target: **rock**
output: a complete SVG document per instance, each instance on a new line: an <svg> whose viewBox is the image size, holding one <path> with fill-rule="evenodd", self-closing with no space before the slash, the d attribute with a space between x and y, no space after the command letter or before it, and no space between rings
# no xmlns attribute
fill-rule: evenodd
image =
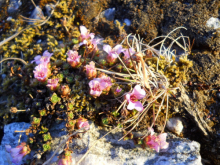
<svg viewBox="0 0 220 165"><path fill-rule="evenodd" d="M194 141L191 141L187 139L182 139L168 133L168 137L169 147L167 150L163 150L162 149L160 153L156 153L153 149L148 148L144 149L135 146L132 140L123 141L117 141L123 136L122 132L117 131L113 131L111 134L107 135L104 139L100 140L85 158L80 165L103 165L112 164L110 165L127 164L150 165L173 164L190 165L192 164L201 165L200 144ZM73 143L69 146L73 150L72 157L73 164L75 164L94 143L101 137L106 134L105 130L100 129L90 122L90 129L87 133L80 134L81 138L73 139ZM23 129L24 123L23 122L19 123L14 123L6 125L4 129L5 134L3 138L2 143L0 147L0 164L9 165L10 159L10 155L5 151L4 146L5 144L9 144L13 147L17 146L17 142L19 137L19 133L14 133L15 129L16 130L26 129L31 125L26 123L25 127ZM53 138L53 144L51 145L52 151L47 154L45 158L49 159L53 153L57 148L61 141L67 137L66 132L63 128L66 126L64 122L58 125L56 123L50 131ZM59 150L50 163L50 165L57 165L58 159L57 157L62 153L64 146L60 146ZM23 163L28 159L31 159L33 156L28 155L24 158ZM28 138L23 133L21 141L24 141ZM135 133L135 135L140 135L140 133Z"/></svg>
<svg viewBox="0 0 220 165"><path fill-rule="evenodd" d="M38 21L39 20L43 20L44 18L44 14L42 10L39 6L36 6L36 7L33 11L30 17L30 19L35 19L35 21L28 23L31 24L32 24Z"/></svg>
<svg viewBox="0 0 220 165"><path fill-rule="evenodd" d="M4 126L4 134L3 138L1 142L0 149L0 164L3 165L11 165L11 158L10 154L6 152L5 147L6 143L7 144L11 145L12 148L16 147L18 145L18 141L20 137L20 133L16 133L13 131L17 130L20 131L25 130L30 127L30 125L29 123L21 122L16 122ZM21 142L25 142L27 141L27 137L24 132L22 135L20 141ZM23 163L25 163L27 158L29 158L32 156L28 155L23 159Z"/></svg>
<svg viewBox="0 0 220 165"><path fill-rule="evenodd" d="M10 2L8 6L8 11L7 9L9 15L10 14L17 12L18 9L22 4L21 0L10 0Z"/></svg>
<svg viewBox="0 0 220 165"><path fill-rule="evenodd" d="M80 165L105 165L109 164L113 165L122 164L136 164L140 165L144 164L147 165L158 164L156 165L165 164L182 164L187 165L192 164L201 165L201 157L199 152L200 148L200 144L196 142L185 139L178 138L172 134L168 134L170 146L167 150L163 150L162 149L160 153L156 153L153 149L148 148L144 149L135 146L132 140L122 141L117 141L123 136L122 132L114 131L103 139L98 141L94 148L90 152L85 158ZM93 144L101 137L106 134L106 130L101 130L92 123L90 123L90 131L80 135L81 138L74 139L72 145L69 146L73 151L72 157L73 165L80 160L80 159ZM66 138L66 131L60 131L63 125L54 125L53 130L51 134L54 138L55 134L56 136L54 139L54 144L51 146L53 151L54 151L63 139ZM57 161L57 156L64 150L63 145L54 157L51 164L56 165L58 160ZM53 152L52 152L47 155L47 159L49 159ZM140 135L140 133L135 133L135 135Z"/></svg>
<svg viewBox="0 0 220 165"><path fill-rule="evenodd" d="M220 19L218 18L211 17L206 23L206 26L210 27L215 29L220 28Z"/></svg>
<svg viewBox="0 0 220 165"><path fill-rule="evenodd" d="M115 8L110 8L106 10L104 10L101 14L102 16L103 14L105 18L110 21L113 21L115 16Z"/></svg>
<svg viewBox="0 0 220 165"><path fill-rule="evenodd" d="M178 117L172 117L174 118L170 118L167 122L166 126L168 130L173 131L171 132L178 134L179 136L182 131L183 129L183 124L180 118Z"/></svg>
<svg viewBox="0 0 220 165"><path fill-rule="evenodd" d="M131 20L127 19L124 19L124 23L128 26L132 25L131 24Z"/></svg>

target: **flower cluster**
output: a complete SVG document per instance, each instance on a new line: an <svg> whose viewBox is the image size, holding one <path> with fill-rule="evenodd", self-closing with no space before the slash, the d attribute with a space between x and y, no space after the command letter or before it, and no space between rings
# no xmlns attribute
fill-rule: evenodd
<svg viewBox="0 0 220 165"><path fill-rule="evenodd" d="M28 145L27 146L25 142L24 142L22 143L16 147L15 148L11 148L11 146L9 145L5 145L6 151L9 152L12 158L12 162L17 165L21 163L19 162L21 162L23 157L30 153L30 149Z"/></svg>
<svg viewBox="0 0 220 165"><path fill-rule="evenodd" d="M51 55L52 57L53 53L49 53L46 49L46 51L44 51L43 56L37 55L31 63L35 62L38 65L34 68L36 69L32 72L34 72L34 77L40 82L44 82L42 83L46 82L51 72L50 69L50 64L49 66Z"/></svg>
<svg viewBox="0 0 220 165"><path fill-rule="evenodd" d="M109 92L112 85L110 77L106 76L107 75L103 75L101 76L99 77L101 78L95 78L89 82L90 90L90 95L92 95L94 97L99 97L102 93L104 94L108 94L108 92Z"/></svg>
<svg viewBox="0 0 220 165"><path fill-rule="evenodd" d="M149 127L150 134L151 135L149 135L145 138L144 139L144 144L149 147L155 149L158 153L160 150L161 149L167 149L169 147L169 143L167 142L166 141L167 133L163 133L159 135L158 136L154 135L154 131L152 127L151 130Z"/></svg>

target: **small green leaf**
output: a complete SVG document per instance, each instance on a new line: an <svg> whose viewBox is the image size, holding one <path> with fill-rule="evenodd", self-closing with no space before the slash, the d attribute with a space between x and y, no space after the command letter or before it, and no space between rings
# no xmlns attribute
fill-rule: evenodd
<svg viewBox="0 0 220 165"><path fill-rule="evenodd" d="M103 117L102 122L104 125L108 125L109 124L108 119L109 118L104 118Z"/></svg>
<svg viewBox="0 0 220 165"><path fill-rule="evenodd" d="M58 97L56 93L53 93L53 94L50 99L51 102L55 104L61 100L62 99Z"/></svg>
<svg viewBox="0 0 220 165"><path fill-rule="evenodd" d="M111 113L115 116L113 117L117 117L119 114L119 112L114 111Z"/></svg>
<svg viewBox="0 0 220 165"><path fill-rule="evenodd" d="M43 151L45 152L51 149L51 145L50 147L51 143L49 142L45 143L47 144L43 144Z"/></svg>
<svg viewBox="0 0 220 165"><path fill-rule="evenodd" d="M79 42L78 38L73 38L72 40L73 44L78 44Z"/></svg>
<svg viewBox="0 0 220 165"><path fill-rule="evenodd" d="M43 135L44 142L45 141L47 141L52 139L52 138L49 132L48 133Z"/></svg>

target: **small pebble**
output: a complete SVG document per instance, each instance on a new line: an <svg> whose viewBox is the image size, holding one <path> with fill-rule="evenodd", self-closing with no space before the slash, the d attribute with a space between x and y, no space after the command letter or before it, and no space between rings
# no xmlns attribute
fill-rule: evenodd
<svg viewBox="0 0 220 165"><path fill-rule="evenodd" d="M174 117L172 118L171 118L168 120L166 125L167 129L174 133L178 134L179 136L182 131L183 129L183 124L180 118L178 117Z"/></svg>

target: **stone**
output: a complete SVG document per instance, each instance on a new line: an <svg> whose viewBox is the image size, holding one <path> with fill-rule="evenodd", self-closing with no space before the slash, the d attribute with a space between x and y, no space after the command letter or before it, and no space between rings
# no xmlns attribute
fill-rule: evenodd
<svg viewBox="0 0 220 165"><path fill-rule="evenodd" d="M79 161L79 160L94 143L97 142L90 152L80 164L81 165L115 165L122 164L127 165L127 164L150 165L172 164L191 165L202 165L201 161L200 150L200 144L194 141L179 138L172 134L168 133L168 137L169 147L167 150L162 150L158 153L152 149L148 148L144 149L135 146L134 142L131 140L122 141L118 141L124 134L120 131L114 131L101 140L96 141L101 137L107 133L107 131L98 127L94 125L94 123L90 122L90 129L87 133L79 134L81 138L73 139L73 143L69 147L73 150L72 157L72 164L74 164ZM21 130L25 123L12 123L5 126L4 130L5 134L3 138L2 143L0 147L0 164L10 165L9 164L6 158L10 159L10 155L4 150L4 145L10 143L14 148L17 144L17 141L19 137L19 134L15 134L13 130ZM65 129L65 122L60 124L56 124L50 129L51 135L53 138L53 143L51 146L51 151L46 156L47 161L57 148L63 139L67 138L67 133ZM63 152L64 146L60 146L58 151L52 159L52 161L48 164L53 165L58 165L58 156ZM33 156L28 155L24 158L23 162L24 164L25 160L33 158ZM30 125L26 123L24 129L27 129ZM23 133L22 141L25 141L26 137ZM140 131L133 134L136 135L141 135Z"/></svg>
<svg viewBox="0 0 220 165"><path fill-rule="evenodd" d="M181 133L183 129L183 125L182 120L178 117L172 117L174 118L170 118L167 122L166 126L168 130L173 131L171 132L178 134L176 135L180 135L180 133Z"/></svg>
<svg viewBox="0 0 220 165"><path fill-rule="evenodd" d="M20 142L25 142L27 141L27 137L25 133L22 133L21 139L20 136L20 133L16 133L14 132L15 130L20 131L28 129L30 126L30 124L29 123L21 122L16 122L4 126L4 135L1 142L0 149L0 164L3 165L11 165L11 158L10 154L6 152L5 147L6 143L7 144L11 145L12 148L16 148L14 147L18 146L18 143L19 137L20 139ZM26 161L26 159L31 157L31 155L27 155L22 161L24 164Z"/></svg>
<svg viewBox="0 0 220 165"><path fill-rule="evenodd" d="M105 18L110 21L113 21L115 16L115 8L111 8L104 10L101 14L102 16L103 14Z"/></svg>
<svg viewBox="0 0 220 165"><path fill-rule="evenodd" d="M30 17L30 19L34 19L35 20L28 23L31 24L32 24L38 21L39 20L43 20L44 18L44 14L42 10L39 6L36 6L36 7L33 11Z"/></svg>
<svg viewBox="0 0 220 165"><path fill-rule="evenodd" d="M21 0L10 0L10 2L8 6L8 11L7 9L9 15L10 14L17 12L17 11L22 4Z"/></svg>
<svg viewBox="0 0 220 165"><path fill-rule="evenodd" d="M216 29L220 28L220 19L218 18L211 17L208 21L207 19L206 26L209 27Z"/></svg>

